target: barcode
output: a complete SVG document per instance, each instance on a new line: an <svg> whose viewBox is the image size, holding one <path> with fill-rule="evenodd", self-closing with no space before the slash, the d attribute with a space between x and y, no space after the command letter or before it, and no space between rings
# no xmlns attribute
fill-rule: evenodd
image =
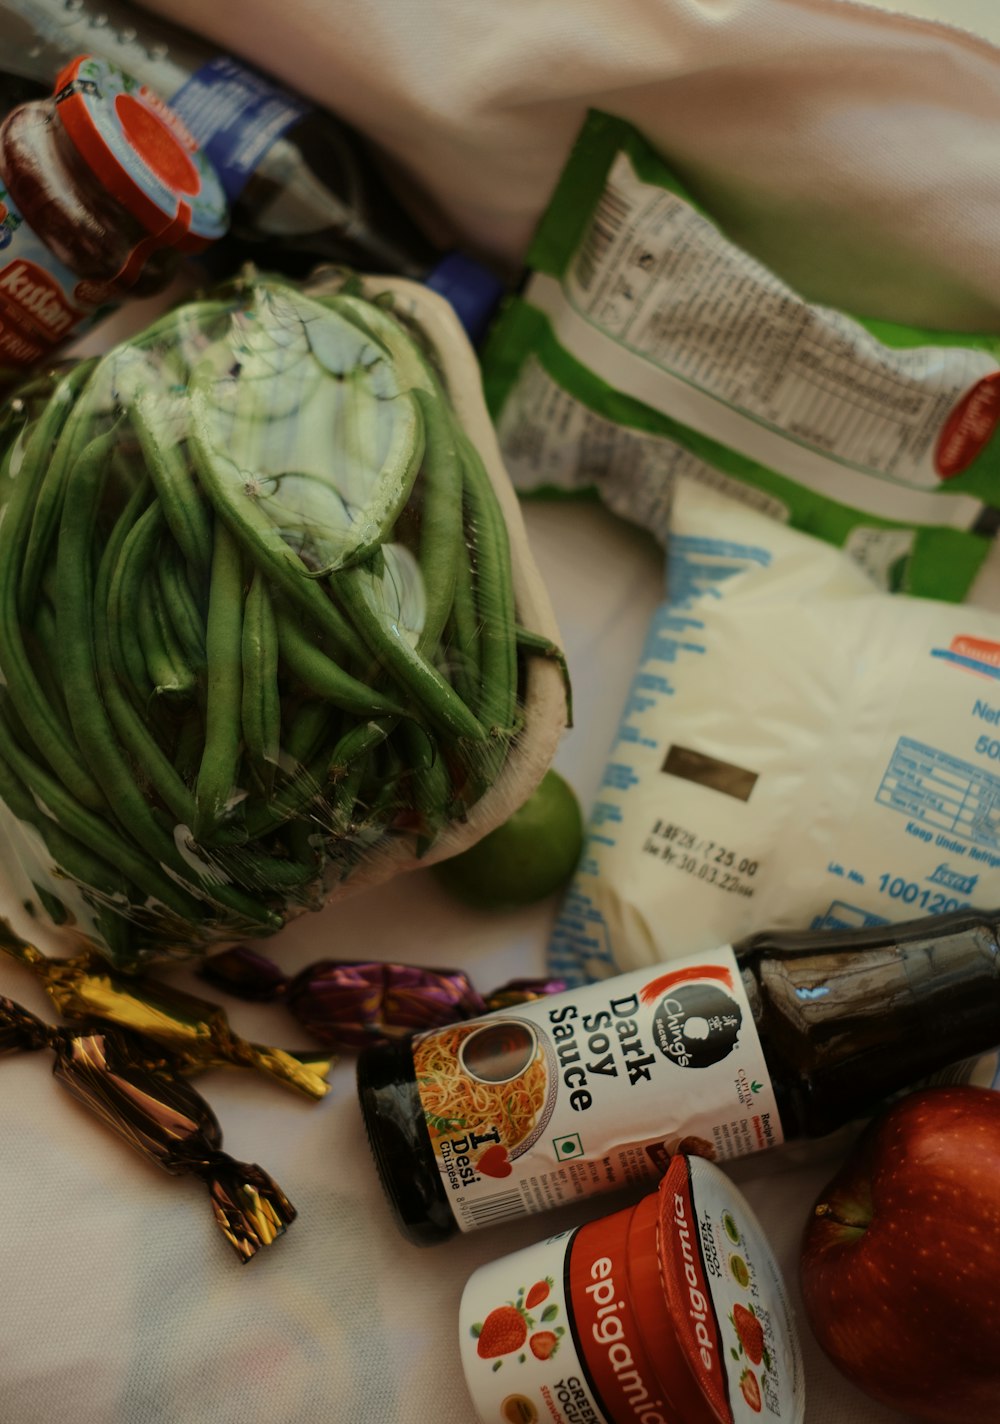
<svg viewBox="0 0 1000 1424"><path fill-rule="evenodd" d="M471 1227L483 1227L526 1214L520 1192L516 1190L495 1194L475 1202L464 1203L464 1208L468 1215Z"/></svg>
<svg viewBox="0 0 1000 1424"><path fill-rule="evenodd" d="M577 257L574 270L576 279L582 289L588 291L596 275L597 269L605 259L609 250L620 233L629 216L630 209L626 198L609 182L603 191L589 229L585 236Z"/></svg>

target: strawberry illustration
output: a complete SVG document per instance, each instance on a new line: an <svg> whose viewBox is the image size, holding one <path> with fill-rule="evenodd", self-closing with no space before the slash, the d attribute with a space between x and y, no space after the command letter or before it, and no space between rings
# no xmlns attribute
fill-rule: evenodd
<svg viewBox="0 0 1000 1424"><path fill-rule="evenodd" d="M753 1364L759 1365L764 1357L764 1335L762 1326L753 1311L738 1303L734 1307L733 1314L731 1318L740 1341L748 1357Z"/></svg>
<svg viewBox="0 0 1000 1424"><path fill-rule="evenodd" d="M478 1334L477 1353L482 1358L493 1358L517 1351L523 1346L528 1334L528 1323L522 1311L513 1305L505 1305L493 1309L486 1317Z"/></svg>
<svg viewBox="0 0 1000 1424"><path fill-rule="evenodd" d="M528 1343L533 1354L540 1360L547 1360L556 1350L559 1342L556 1334L551 1331L537 1331L530 1336Z"/></svg>
<svg viewBox="0 0 1000 1424"><path fill-rule="evenodd" d="M762 1398L759 1384L756 1376L751 1370L747 1369L742 1372L739 1383L741 1391L749 1407L755 1412L760 1412L762 1408Z"/></svg>
<svg viewBox="0 0 1000 1424"><path fill-rule="evenodd" d="M525 1300L526 1308L533 1308L545 1301L549 1294L553 1283L549 1277L537 1282L529 1288Z"/></svg>

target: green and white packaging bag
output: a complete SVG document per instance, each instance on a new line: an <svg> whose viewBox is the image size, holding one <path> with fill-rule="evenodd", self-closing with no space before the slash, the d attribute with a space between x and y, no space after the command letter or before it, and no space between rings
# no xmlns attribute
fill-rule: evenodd
<svg viewBox="0 0 1000 1424"><path fill-rule="evenodd" d="M927 330L860 318L810 302L726 237L639 133L623 120L591 111L532 244L523 296L508 303L483 353L484 381L507 467L521 492L596 492L615 512L647 527L665 543L673 480L684 475L844 548L882 587L954 601L963 599L988 549L1000 492L1000 336Z"/></svg>

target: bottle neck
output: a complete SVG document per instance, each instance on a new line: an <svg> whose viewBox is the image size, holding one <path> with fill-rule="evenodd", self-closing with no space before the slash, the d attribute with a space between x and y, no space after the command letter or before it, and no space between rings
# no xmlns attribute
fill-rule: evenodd
<svg viewBox="0 0 1000 1424"><path fill-rule="evenodd" d="M885 1098L954 1063L1000 1044L1000 945L997 922L991 916L960 914L857 932L758 935L738 946L738 958L776 1091L786 1136L821 1134L875 1109Z"/></svg>

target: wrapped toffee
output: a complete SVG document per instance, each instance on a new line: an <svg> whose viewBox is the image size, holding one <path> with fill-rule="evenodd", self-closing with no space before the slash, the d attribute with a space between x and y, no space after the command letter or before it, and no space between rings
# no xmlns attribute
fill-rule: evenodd
<svg viewBox="0 0 1000 1424"><path fill-rule="evenodd" d="M216 1221L244 1264L262 1247L273 1243L294 1219L297 1212L276 1183L257 1165L238 1162L222 1150L222 1130L210 1106L191 1084L172 1073L170 1061L156 1055L155 1047L137 1033L101 1025L84 1025L77 1029L50 1027L10 999L0 996L0 1054L49 1048L56 1055L52 1071L63 1086L144 1157L174 1175L193 1174L207 1185Z"/></svg>
<svg viewBox="0 0 1000 1424"><path fill-rule="evenodd" d="M296 1019L325 1045L356 1048L397 1039L479 1015L501 1007L513 1007L565 987L559 980L515 979L489 995L480 995L464 972L371 961L320 960L287 978L271 960L242 944L204 960L199 970L204 978L238 996L259 1001L283 1000Z"/></svg>
<svg viewBox="0 0 1000 1424"><path fill-rule="evenodd" d="M175 1071L187 1075L215 1067L230 1065L254 1069L316 1100L330 1090L325 1078L331 1066L330 1055L299 1054L247 1041L234 1032L221 1006L158 981L127 976L113 971L99 955L84 953L72 958L51 959L0 924L0 949L31 969L62 1016L73 1020L96 1019L142 1033L169 1051Z"/></svg>

